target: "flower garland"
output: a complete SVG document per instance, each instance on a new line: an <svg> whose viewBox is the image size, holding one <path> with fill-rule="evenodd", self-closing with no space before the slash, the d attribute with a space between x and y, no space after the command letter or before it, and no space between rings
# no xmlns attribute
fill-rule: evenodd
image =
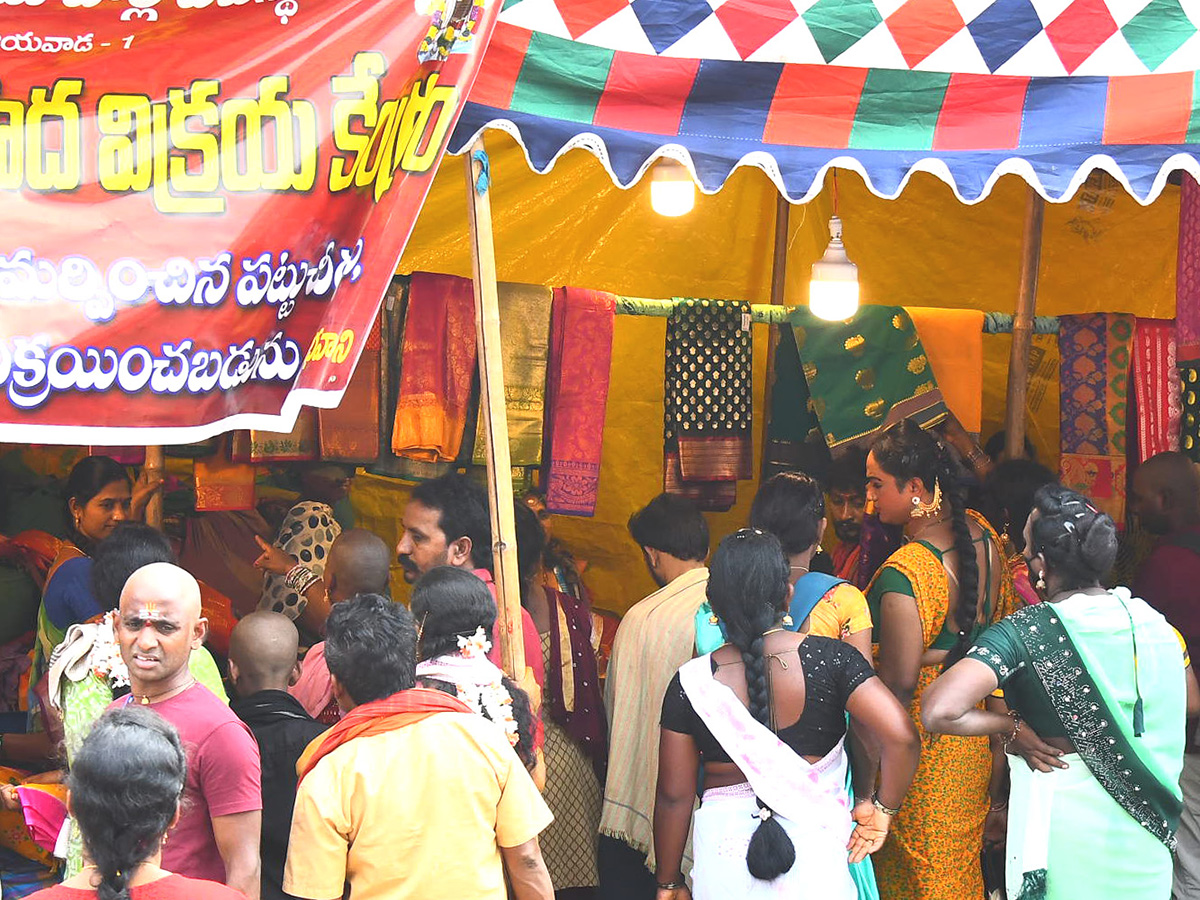
<svg viewBox="0 0 1200 900"><path fill-rule="evenodd" d="M116 610L109 610L97 624L97 631L89 657L89 667L96 676L108 682L113 689L131 685L128 669L122 657L115 633Z"/></svg>
<svg viewBox="0 0 1200 900"><path fill-rule="evenodd" d="M515 747L519 741L519 730L514 714L512 696L504 685L502 671L486 658L492 646L483 628L479 626L472 635L459 635L457 639L459 653L421 662L417 667L417 675L446 681L454 685L458 698L468 705L472 710L500 727L509 743Z"/></svg>

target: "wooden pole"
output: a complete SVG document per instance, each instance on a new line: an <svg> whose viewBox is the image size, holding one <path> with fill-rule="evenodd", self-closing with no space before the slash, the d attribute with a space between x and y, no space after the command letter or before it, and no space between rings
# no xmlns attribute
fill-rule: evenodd
<svg viewBox="0 0 1200 900"><path fill-rule="evenodd" d="M163 492L160 486L150 497L145 510L145 524L161 530L163 519ZM164 452L162 446L146 446L144 469L147 473L161 475L164 467Z"/></svg>
<svg viewBox="0 0 1200 900"><path fill-rule="evenodd" d="M1020 288L1015 312L1009 370L1006 424L1006 453L1009 459L1023 457L1026 434L1026 413L1028 381L1028 365L1033 329L1041 249L1045 201L1031 186L1028 190L1024 224Z"/></svg>
<svg viewBox="0 0 1200 900"><path fill-rule="evenodd" d="M790 203L782 193L776 193L775 225L770 303L775 306L785 306L787 256L789 235ZM779 328L788 326L773 325L769 328L763 411L761 431L761 459L759 477L762 481L767 473L767 464L770 454L769 429L774 380L775 359L779 342Z"/></svg>
<svg viewBox="0 0 1200 900"><path fill-rule="evenodd" d="M485 425L488 486L493 542L493 574L499 596L499 639L504 671L515 681L522 681L526 666L522 638L520 589L515 536L512 478L501 347L497 281L489 194L476 189L485 164L475 156L484 150L482 139L476 139L465 158L472 256L482 417Z"/></svg>

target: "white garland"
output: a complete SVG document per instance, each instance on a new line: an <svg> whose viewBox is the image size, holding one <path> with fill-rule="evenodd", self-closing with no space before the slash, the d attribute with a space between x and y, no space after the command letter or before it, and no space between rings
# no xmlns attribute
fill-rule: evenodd
<svg viewBox="0 0 1200 900"><path fill-rule="evenodd" d="M97 631L89 657L89 668L100 678L108 681L113 689L131 685L128 669L123 659L115 634L116 610L111 610L105 614L97 626Z"/></svg>
<svg viewBox="0 0 1200 900"><path fill-rule="evenodd" d="M458 698L478 714L486 718L501 728L510 744L515 747L519 741L519 731L513 709L513 698L502 682L503 673L485 659L492 646L481 626L470 636L457 636L459 653L420 663L416 674L449 682L455 686Z"/></svg>

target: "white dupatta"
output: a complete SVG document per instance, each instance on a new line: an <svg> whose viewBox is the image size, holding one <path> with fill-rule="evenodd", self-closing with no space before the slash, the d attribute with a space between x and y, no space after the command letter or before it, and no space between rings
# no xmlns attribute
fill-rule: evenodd
<svg viewBox="0 0 1200 900"><path fill-rule="evenodd" d="M679 669L681 685L694 710L713 736L742 772L760 800L782 817L810 828L833 832L842 841L853 829L845 783L848 763L843 739L819 762L811 763L791 749L775 733L754 719L732 689L714 679L710 653L690 661Z"/></svg>

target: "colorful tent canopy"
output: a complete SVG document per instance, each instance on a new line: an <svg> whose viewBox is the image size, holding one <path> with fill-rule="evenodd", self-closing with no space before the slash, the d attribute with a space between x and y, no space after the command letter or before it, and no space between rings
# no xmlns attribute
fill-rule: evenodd
<svg viewBox="0 0 1200 900"><path fill-rule="evenodd" d="M1200 140L1200 31L1200 3L1191 0L1060 0L512 0L507 0L480 74L449 148L460 153L484 128L503 129L520 141L534 170L545 173L566 150L581 146L596 154L616 184L629 187L662 155L688 164L705 193L718 191L735 167L761 167L789 199L800 203L816 195L830 166L859 170L873 193L897 197L914 171L928 171L950 184L962 202L981 201L1003 173L1018 173L1051 202L1068 199L1095 167L1109 171L1143 204L1159 195L1172 169L1200 173L1191 142Z"/></svg>

